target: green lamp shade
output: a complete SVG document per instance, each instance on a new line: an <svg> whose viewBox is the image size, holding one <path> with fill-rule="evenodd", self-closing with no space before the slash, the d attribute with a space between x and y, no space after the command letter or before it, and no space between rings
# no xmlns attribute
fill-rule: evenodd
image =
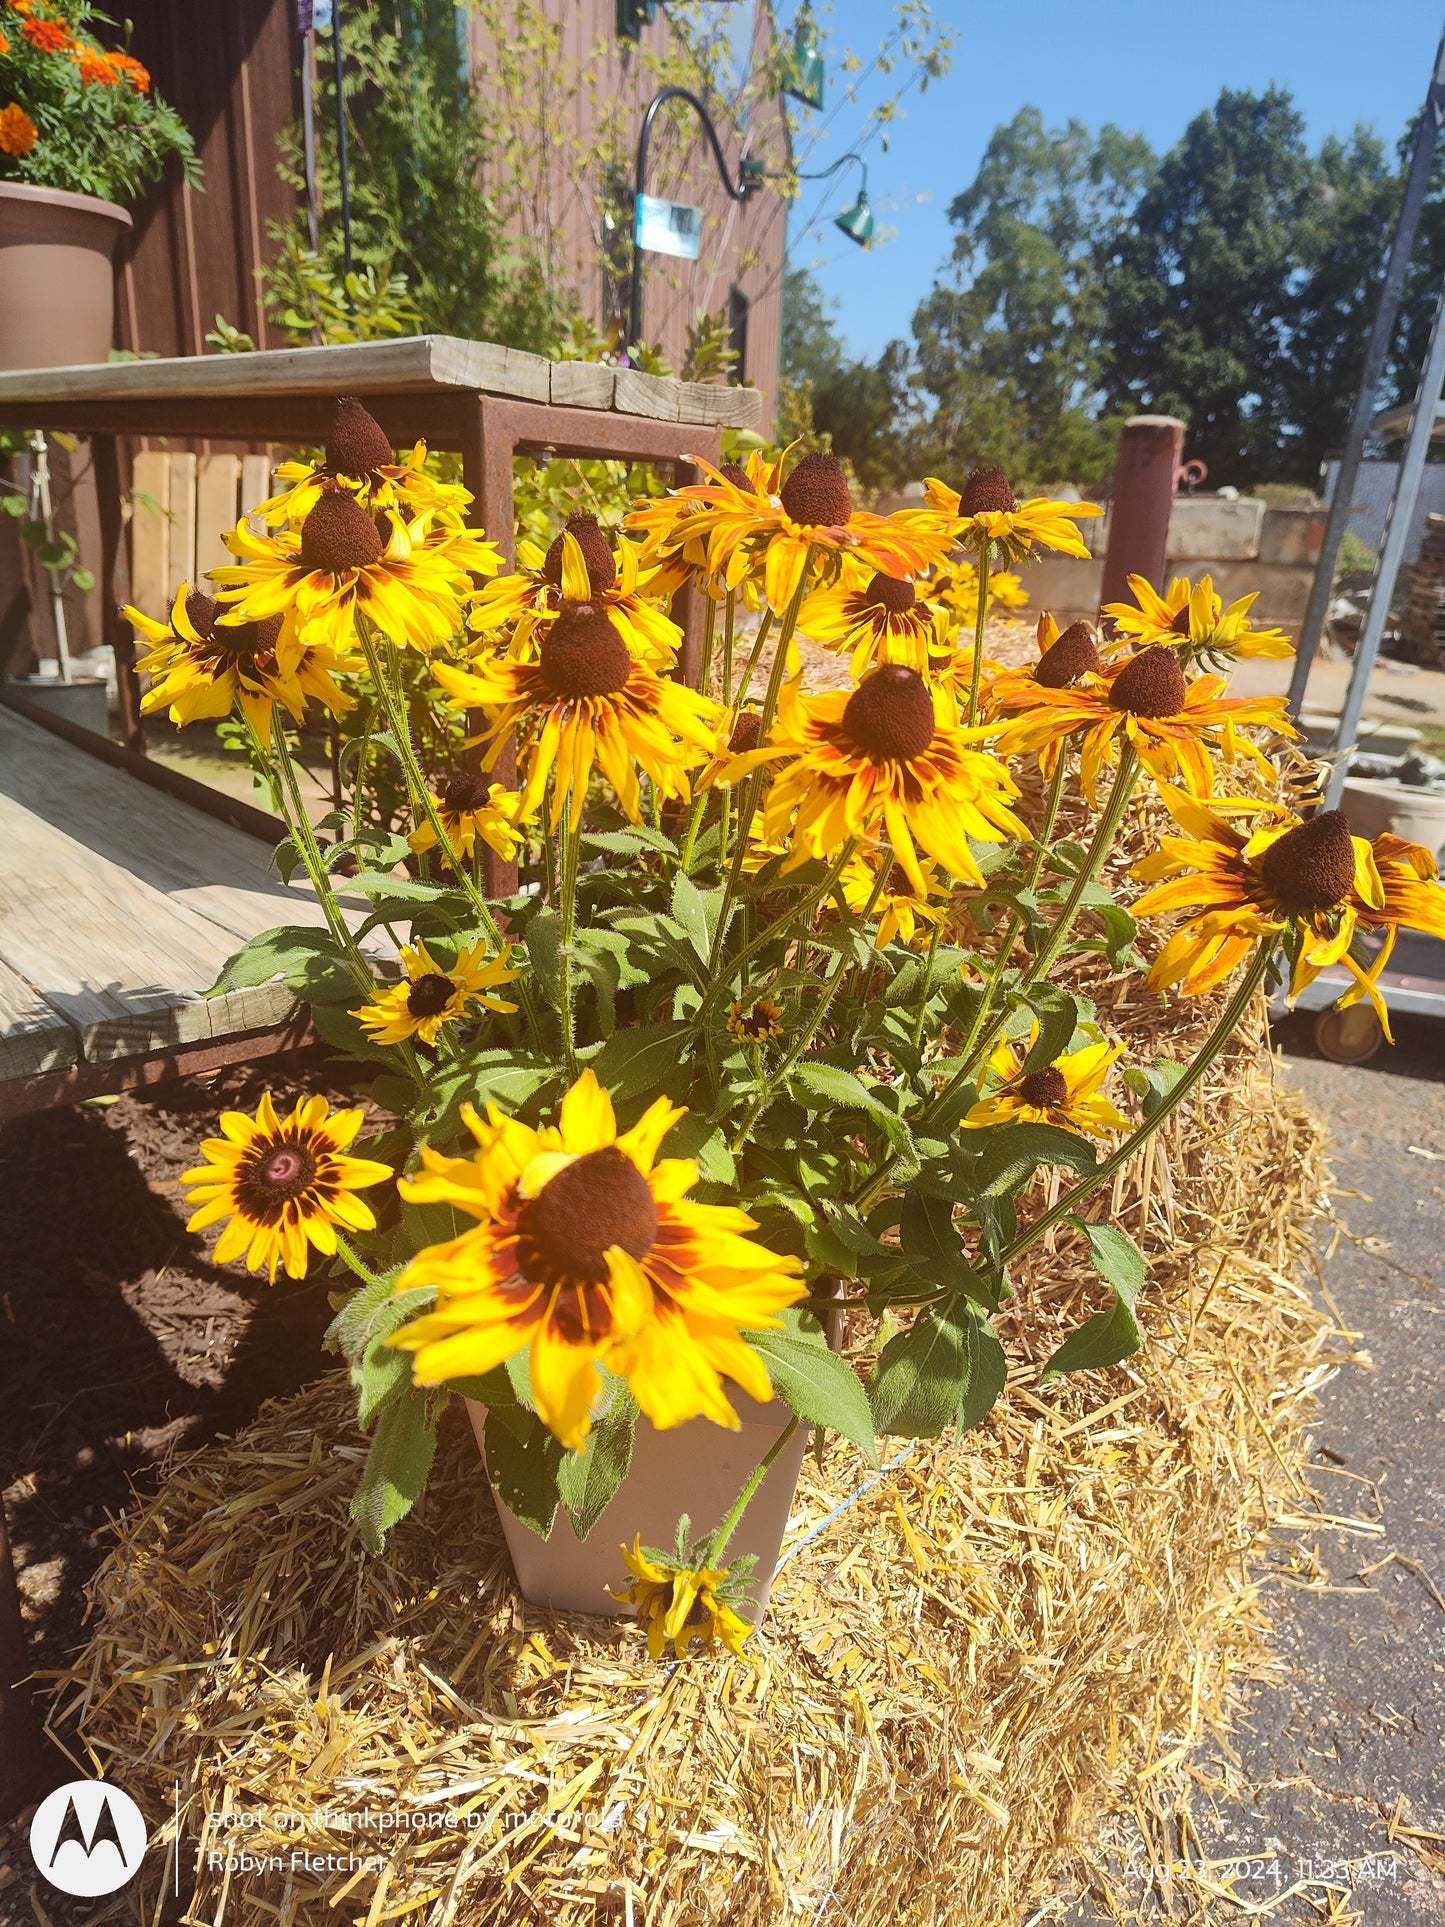
<svg viewBox="0 0 1445 1927"><path fill-rule="evenodd" d="M816 28L811 18L805 14L799 20L795 31L790 74L783 91L803 104L820 110L824 101L825 63L818 41Z"/></svg>
<svg viewBox="0 0 1445 1927"><path fill-rule="evenodd" d="M860 191L854 206L835 218L834 225L858 245L866 247L871 239L875 228L875 218L868 201L866 191Z"/></svg>

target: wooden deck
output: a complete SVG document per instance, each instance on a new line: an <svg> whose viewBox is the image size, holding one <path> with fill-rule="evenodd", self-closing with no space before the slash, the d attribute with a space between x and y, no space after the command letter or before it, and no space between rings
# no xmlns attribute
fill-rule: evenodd
<svg viewBox="0 0 1445 1927"><path fill-rule="evenodd" d="M204 998L228 957L249 938L280 923L323 924L322 912L308 886L281 883L263 842L135 780L0 706L0 1107L0 1113L29 1110L27 1087L74 1095L127 1083L126 1068L170 1056L194 1068L207 1051L254 1034L282 1037L300 1016L295 1001L280 982ZM378 943L374 953L383 969L388 952ZM355 922L366 913L359 901L352 906ZM248 1054L241 1046L216 1060Z"/></svg>

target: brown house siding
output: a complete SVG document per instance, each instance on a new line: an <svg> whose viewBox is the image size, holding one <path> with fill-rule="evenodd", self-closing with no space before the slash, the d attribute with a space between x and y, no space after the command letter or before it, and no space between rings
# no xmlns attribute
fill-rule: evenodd
<svg viewBox="0 0 1445 1927"><path fill-rule="evenodd" d="M135 210L135 226L122 258L117 308L117 346L162 355L200 355L218 313L253 337L258 347L281 346L260 305L255 271L272 253L267 224L288 217L295 201L276 175L276 135L299 114L298 77L300 42L295 30L294 0L128 0L126 11L134 22L133 49L191 129L204 169L204 191L187 188L175 167Z"/></svg>

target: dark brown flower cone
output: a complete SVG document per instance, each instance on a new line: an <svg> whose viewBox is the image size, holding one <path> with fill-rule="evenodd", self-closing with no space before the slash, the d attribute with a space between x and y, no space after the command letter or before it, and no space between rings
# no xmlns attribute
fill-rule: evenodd
<svg viewBox="0 0 1445 1927"><path fill-rule="evenodd" d="M620 634L602 607L588 603L565 605L539 647L539 667L544 681L555 694L576 699L614 694L624 688L632 671L632 660Z"/></svg>
<svg viewBox="0 0 1445 1927"><path fill-rule="evenodd" d="M658 1211L649 1185L630 1158L614 1144L580 1156L545 1183L535 1198L524 1204L518 1218L518 1255L525 1274L600 1283L607 1277L606 1252L616 1246L637 1260L645 1256L657 1238Z"/></svg>
<svg viewBox="0 0 1445 1927"><path fill-rule="evenodd" d="M1277 838L1258 862L1259 873L1268 888L1282 905L1301 911L1321 911L1342 906L1352 891L1355 875L1355 852L1345 813L1337 809L1316 815Z"/></svg>
<svg viewBox="0 0 1445 1927"><path fill-rule="evenodd" d="M1102 664L1090 626L1086 621L1080 620L1068 626L1044 653L1035 668L1035 680L1047 688L1064 688L1078 681L1086 673L1100 671Z"/></svg>
<svg viewBox="0 0 1445 1927"><path fill-rule="evenodd" d="M1016 496L1003 471L995 466L975 468L967 478L960 496L959 514L966 517L987 513L1013 513L1017 506Z"/></svg>
<svg viewBox="0 0 1445 1927"><path fill-rule="evenodd" d="M351 494L328 483L302 523L300 561L305 569L341 573L375 563L383 553L384 541L373 520Z"/></svg>
<svg viewBox="0 0 1445 1927"><path fill-rule="evenodd" d="M343 398L337 402L332 425L325 447L326 466L331 473L360 478L393 461L393 451L386 435L369 411L356 398Z"/></svg>
<svg viewBox="0 0 1445 1927"><path fill-rule="evenodd" d="M1057 1066L1052 1064L1024 1076L1017 1087L1018 1093L1025 1103L1042 1108L1062 1106L1068 1099L1067 1081Z"/></svg>
<svg viewBox="0 0 1445 1927"><path fill-rule="evenodd" d="M833 455L814 451L802 457L782 485L780 497L784 510L792 521L804 527L834 527L846 524L854 510L843 467Z"/></svg>
<svg viewBox="0 0 1445 1927"><path fill-rule="evenodd" d="M878 760L910 761L928 750L936 730L932 697L922 676L903 665L886 665L874 671L849 698L842 719L843 730L868 754Z"/></svg>
<svg viewBox="0 0 1445 1927"><path fill-rule="evenodd" d="M875 572L863 592L862 599L866 607L881 607L891 614L903 614L915 605L916 595L913 582L892 577L882 572Z"/></svg>
<svg viewBox="0 0 1445 1927"><path fill-rule="evenodd" d="M592 593L600 594L612 588L616 580L616 565L610 544L595 515L579 511L569 515L563 533L570 533L579 544L586 564ZM549 545L543 565L543 576L551 584L561 587L564 544L562 533Z"/></svg>
<svg viewBox="0 0 1445 1927"><path fill-rule="evenodd" d="M1114 708L1148 719L1180 714L1186 700L1187 684L1177 656L1170 648L1157 647L1147 649L1129 659L1112 684L1108 700Z"/></svg>

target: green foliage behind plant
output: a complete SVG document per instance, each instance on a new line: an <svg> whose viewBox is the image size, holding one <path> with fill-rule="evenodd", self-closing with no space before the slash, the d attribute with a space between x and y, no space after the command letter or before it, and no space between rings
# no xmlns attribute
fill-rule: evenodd
<svg viewBox="0 0 1445 1927"><path fill-rule="evenodd" d="M113 28L112 19L84 0L47 0L24 17L7 8L0 37L0 178L122 201L134 199L161 174L170 157L178 157L187 180L199 187L200 170L189 130L174 109L152 91L147 70L124 49L105 49L96 30Z"/></svg>

